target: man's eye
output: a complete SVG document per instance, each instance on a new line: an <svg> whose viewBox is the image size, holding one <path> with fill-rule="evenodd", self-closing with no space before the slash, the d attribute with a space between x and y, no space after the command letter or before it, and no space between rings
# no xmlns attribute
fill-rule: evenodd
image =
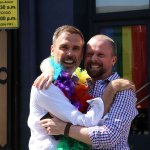
<svg viewBox="0 0 150 150"><path fill-rule="evenodd" d="M80 50L80 47L74 47L73 50L76 51Z"/></svg>
<svg viewBox="0 0 150 150"><path fill-rule="evenodd" d="M92 56L92 53L89 53L85 56L90 57Z"/></svg>
<svg viewBox="0 0 150 150"><path fill-rule="evenodd" d="M101 58L105 56L103 54L99 54L98 57L102 57Z"/></svg>
<svg viewBox="0 0 150 150"><path fill-rule="evenodd" d="M63 50L67 50L69 48L67 46L66 46L59 47Z"/></svg>

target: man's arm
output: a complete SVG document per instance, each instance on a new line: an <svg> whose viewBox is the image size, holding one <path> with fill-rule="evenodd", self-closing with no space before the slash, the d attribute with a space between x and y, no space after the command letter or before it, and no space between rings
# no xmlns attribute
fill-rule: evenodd
<svg viewBox="0 0 150 150"><path fill-rule="evenodd" d="M75 139L83 142L90 145L96 143L98 143L98 145L94 145L92 146L98 146L99 150L100 148L104 148L106 149L111 147L117 144L122 136L128 137L130 126L131 121L133 120L137 113L135 106L136 99L135 98L131 92L127 93L132 95L126 97L125 93L127 92L121 92L118 96L117 101L112 107L111 112L109 117L105 122L103 126L96 126L87 128L85 127L71 125L68 136L71 137ZM67 123L63 122L56 118L54 118L49 120L46 124L41 123L43 127L48 127L47 130L48 134L53 135L57 135L61 134L63 135Z"/></svg>
<svg viewBox="0 0 150 150"><path fill-rule="evenodd" d="M104 92L102 97L105 104L105 113L108 112L109 109L115 94L116 94L117 90L119 91L124 89L127 88L132 88L135 86L128 82L124 82L124 78L123 81L123 82L119 84L117 83L121 81L120 79L119 79L114 82L109 84ZM44 127L48 127L47 130L49 134L55 135L60 134L64 134L64 129L66 125L66 123L57 119L58 118L54 118L54 121L50 119L48 119L41 121L42 126ZM70 128L69 135L71 137L78 140L88 144L91 144L90 137L89 139L88 132L88 128L79 126L73 126L73 124Z"/></svg>
<svg viewBox="0 0 150 150"><path fill-rule="evenodd" d="M89 145L91 145L91 141L88 134L88 128L87 127L75 126L71 125L73 126L70 127L69 134L68 136L80 141L81 141Z"/></svg>
<svg viewBox="0 0 150 150"><path fill-rule="evenodd" d="M41 89L43 89L44 83L45 85L45 89L49 89L48 88L52 82L53 80L53 75L54 71L50 64L49 59L50 58L47 58L43 60L40 66L41 71L42 71L41 75L38 76L35 80L33 84L33 86L38 87Z"/></svg>
<svg viewBox="0 0 150 150"><path fill-rule="evenodd" d="M102 96L102 99L104 103L104 116L108 111L109 113L109 110L113 102L114 97L116 93L126 89L133 89L131 90L135 91L135 85L130 81L126 79L118 79L111 81L106 88Z"/></svg>
<svg viewBox="0 0 150 150"><path fill-rule="evenodd" d="M74 105L73 106L69 100L59 88L53 84L51 84L49 88L46 90L40 90L36 88L33 85L31 92L31 98L32 102L33 100L37 102L35 103L48 112L62 120L68 122L70 122L75 125L88 126L86 127L97 125L102 117L103 116L104 108L103 102L100 97L89 100L88 100L90 104L91 107L90 108L85 114L80 112Z"/></svg>
<svg viewBox="0 0 150 150"><path fill-rule="evenodd" d="M46 128L48 134L51 135L64 135L64 131L67 124L67 123L62 121L57 118L54 118L50 119L45 119L41 121L40 122L43 127ZM70 127L68 136L80 141L81 141L89 145L91 145L91 143L90 139L88 135L88 128L86 127L71 125Z"/></svg>

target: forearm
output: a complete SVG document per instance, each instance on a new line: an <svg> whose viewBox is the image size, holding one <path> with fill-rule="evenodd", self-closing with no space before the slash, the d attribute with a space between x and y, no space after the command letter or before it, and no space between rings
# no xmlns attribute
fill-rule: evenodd
<svg viewBox="0 0 150 150"><path fill-rule="evenodd" d="M107 86L107 87L104 92L102 96L102 97L104 104L104 115L108 112L110 108L113 101L114 96L116 92L111 86Z"/></svg>
<svg viewBox="0 0 150 150"><path fill-rule="evenodd" d="M90 145L91 145L91 143L88 133L88 128L86 127L71 125L70 128L68 127L66 122L59 120L61 119L56 118L53 118L49 119L45 119L40 121L41 126L45 128L46 129L48 134L51 135L63 135L65 134L67 136L82 142L87 144Z"/></svg>
<svg viewBox="0 0 150 150"><path fill-rule="evenodd" d="M91 143L88 133L88 128L79 126L75 126L73 124L70 128L69 133L69 137L70 137L83 142L84 143L89 144L87 145L91 145Z"/></svg>
<svg viewBox="0 0 150 150"><path fill-rule="evenodd" d="M117 79L112 81L111 81L106 88L102 96L102 97L104 104L105 108L104 110L104 114L106 114L109 110L113 101L113 99L116 93L123 90L128 89L132 88L130 89L135 90L135 85L131 82L129 80L123 79Z"/></svg>

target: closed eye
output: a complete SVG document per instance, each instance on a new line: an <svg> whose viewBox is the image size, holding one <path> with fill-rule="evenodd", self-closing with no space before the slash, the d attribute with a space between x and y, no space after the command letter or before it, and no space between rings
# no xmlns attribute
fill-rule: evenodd
<svg viewBox="0 0 150 150"><path fill-rule="evenodd" d="M93 55L93 53L88 53L87 52L86 57L92 57Z"/></svg>
<svg viewBox="0 0 150 150"><path fill-rule="evenodd" d="M74 51L78 51L82 48L79 46L74 46L73 49Z"/></svg>
<svg viewBox="0 0 150 150"><path fill-rule="evenodd" d="M68 46L66 45L62 45L61 44L60 49L64 51L68 50Z"/></svg>
<svg viewBox="0 0 150 150"><path fill-rule="evenodd" d="M98 54L98 57L102 58L106 55L103 54Z"/></svg>

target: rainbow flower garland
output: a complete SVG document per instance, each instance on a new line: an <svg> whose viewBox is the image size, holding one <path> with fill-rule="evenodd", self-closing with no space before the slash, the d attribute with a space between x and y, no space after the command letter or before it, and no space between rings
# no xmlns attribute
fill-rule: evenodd
<svg viewBox="0 0 150 150"><path fill-rule="evenodd" d="M88 103L85 101L92 98L93 97L88 94L88 87L86 83L86 79L89 78L89 77L86 71L81 71L81 68L77 68L74 76L72 76L68 73L64 71L63 72L63 67L59 64L54 62L54 58L52 57L50 57L50 63L54 70L54 76L53 74L54 84L57 86L62 90L65 95L76 108L83 113L86 113L88 107ZM62 136L59 143L58 144L57 150L86 150L90 149L88 145L85 144L74 139L68 137Z"/></svg>

